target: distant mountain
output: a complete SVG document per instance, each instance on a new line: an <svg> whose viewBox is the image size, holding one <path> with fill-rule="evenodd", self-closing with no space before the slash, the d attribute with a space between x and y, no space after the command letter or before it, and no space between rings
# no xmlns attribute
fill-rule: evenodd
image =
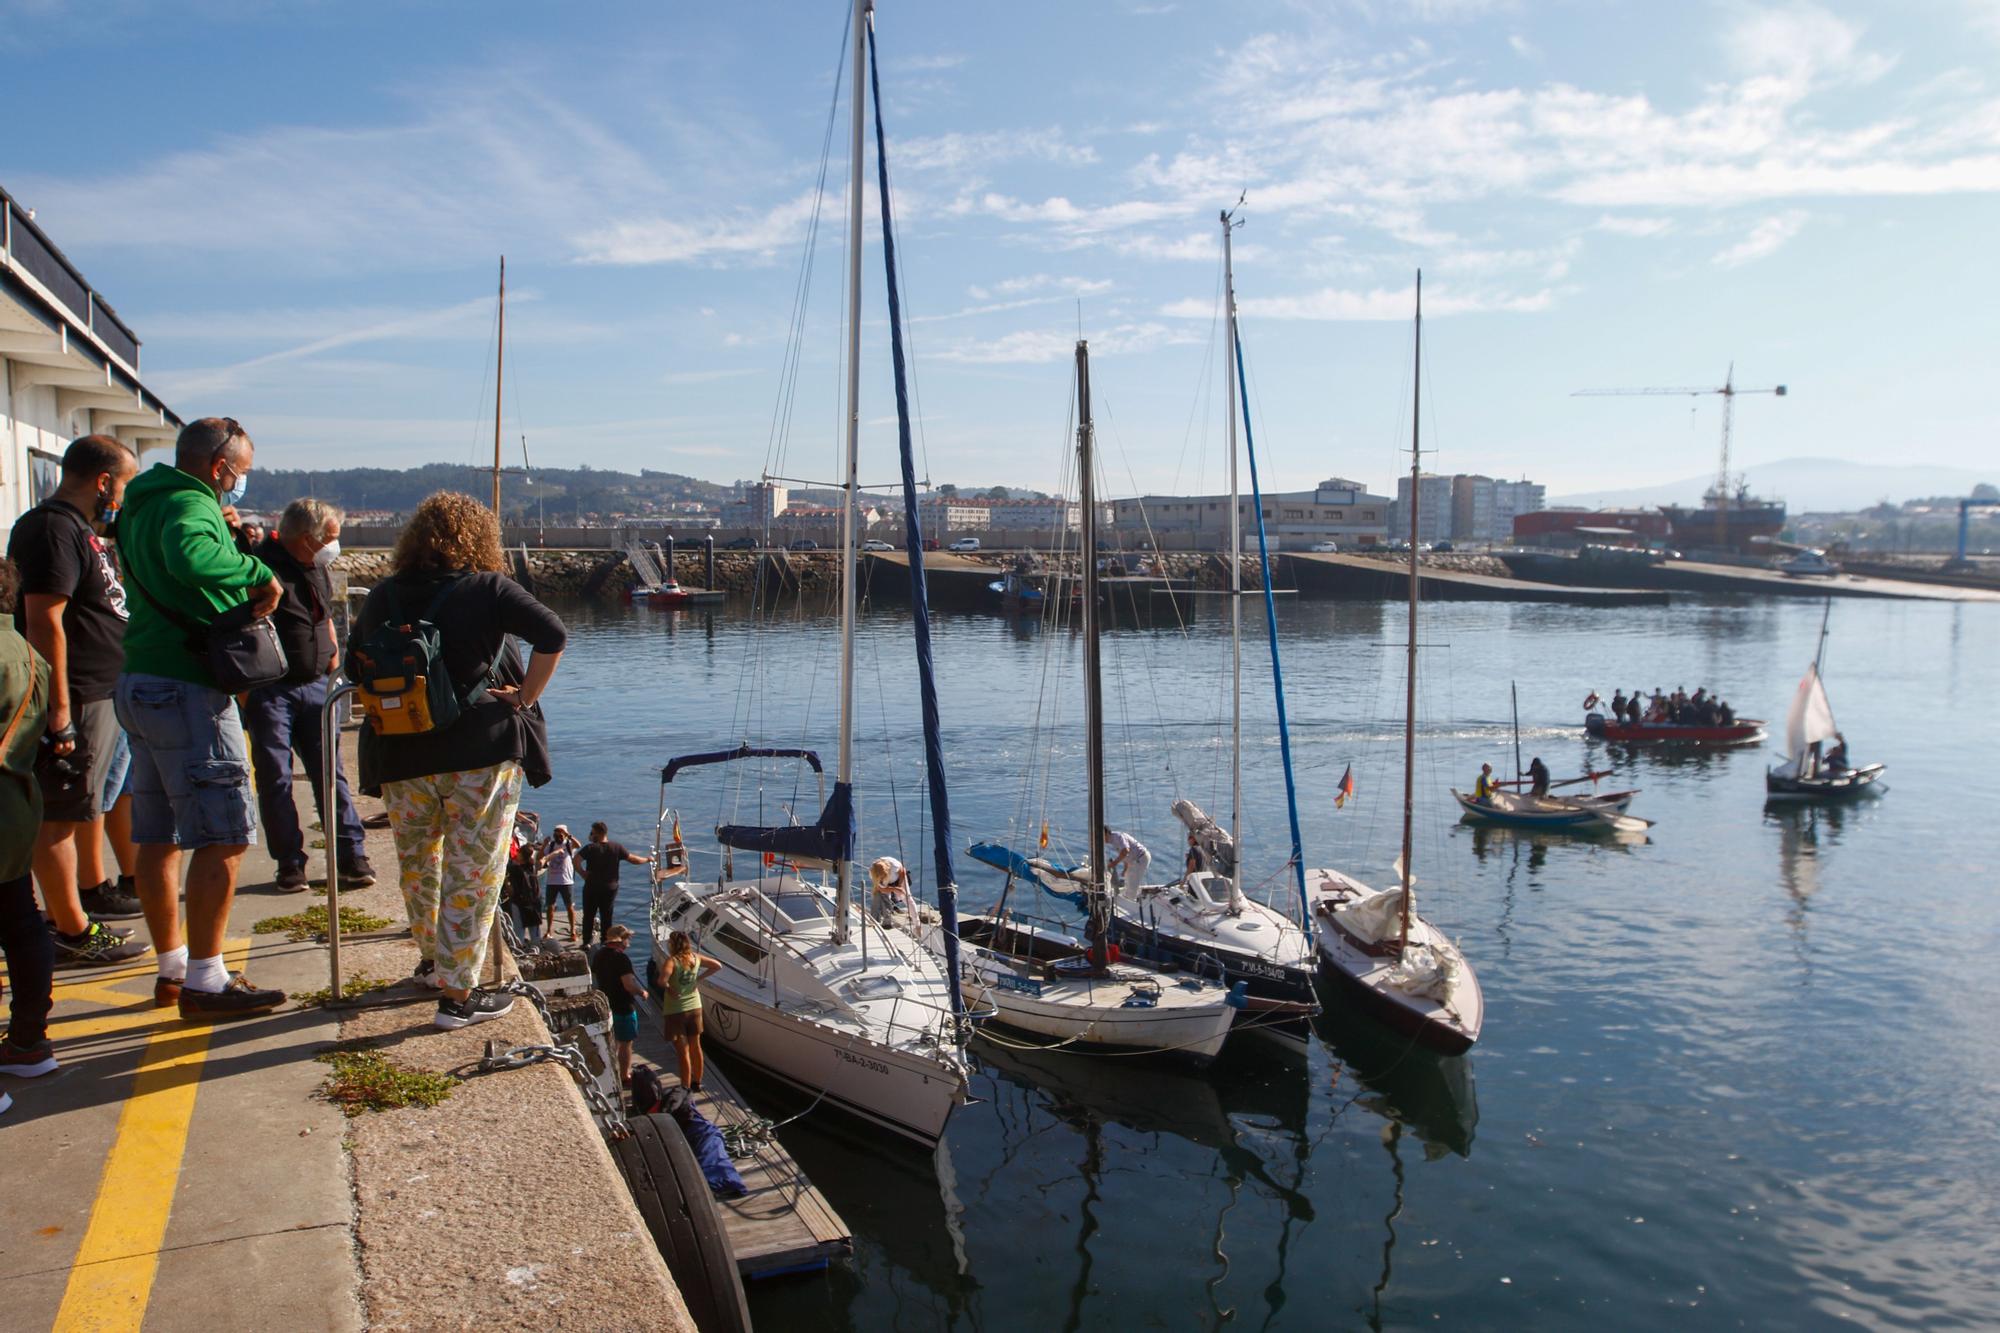
<svg viewBox="0 0 2000 1333"><path fill-rule="evenodd" d="M1984 474L1970 469L1932 466L1867 464L1828 458L1795 458L1747 467L1744 471L1753 495L1785 501L1791 513L1855 511L1885 500L1895 503L1914 498L1968 495L1976 483L2000 480L2000 468ZM1671 503L1697 504L1714 479L1712 473L1670 483L1629 489L1586 492L1549 497L1549 505L1596 507L1648 507Z"/></svg>

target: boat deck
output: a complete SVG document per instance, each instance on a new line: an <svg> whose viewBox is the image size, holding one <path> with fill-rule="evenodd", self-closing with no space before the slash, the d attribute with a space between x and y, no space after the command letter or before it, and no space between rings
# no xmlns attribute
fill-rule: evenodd
<svg viewBox="0 0 2000 1333"><path fill-rule="evenodd" d="M741 1198L716 1201L742 1276L746 1281L817 1271L852 1253L852 1233L824 1196L810 1183L802 1167L773 1135L749 1157L735 1160L749 1192ZM725 1132L754 1124L759 1118L712 1060L705 1065L703 1090L693 1096L698 1110ZM635 1055L657 1066L665 1083L679 1084L672 1045L660 1035L657 1018L649 1009L634 1045Z"/></svg>

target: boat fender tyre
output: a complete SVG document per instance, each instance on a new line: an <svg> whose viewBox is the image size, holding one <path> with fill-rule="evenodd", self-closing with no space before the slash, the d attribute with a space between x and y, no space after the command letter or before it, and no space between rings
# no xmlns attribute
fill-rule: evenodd
<svg viewBox="0 0 2000 1333"><path fill-rule="evenodd" d="M609 1145L634 1201L679 1289L699 1333L749 1333L751 1322L738 1265L708 1185L678 1123L667 1113L631 1117L629 1136Z"/></svg>

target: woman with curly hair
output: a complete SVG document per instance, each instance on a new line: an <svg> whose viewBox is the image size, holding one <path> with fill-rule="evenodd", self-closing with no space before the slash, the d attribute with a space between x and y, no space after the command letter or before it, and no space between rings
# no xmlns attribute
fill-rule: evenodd
<svg viewBox="0 0 2000 1333"><path fill-rule="evenodd" d="M394 548L391 575L371 591L352 626L345 661L382 625L425 621L439 628L443 661L462 705L458 717L443 729L403 736L361 731L359 757L362 791L382 796L390 817L409 925L422 955L416 975L442 992L434 1021L439 1028L457 1028L498 1017L512 1006L510 995L478 989L507 865L507 852L524 781L541 787L550 777L546 727L537 701L550 682L567 640L561 620L504 573L499 522L491 510L462 493L438 492L422 502ZM532 649L525 671L506 640L511 633Z"/></svg>

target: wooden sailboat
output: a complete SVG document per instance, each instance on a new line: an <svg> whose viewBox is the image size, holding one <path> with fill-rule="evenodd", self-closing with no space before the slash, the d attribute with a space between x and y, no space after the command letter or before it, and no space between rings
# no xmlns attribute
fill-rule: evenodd
<svg viewBox="0 0 2000 1333"><path fill-rule="evenodd" d="M1518 689L1513 689L1513 721L1516 779L1493 783L1487 795L1470 795L1451 789L1467 821L1491 823L1510 827L1585 833L1614 832L1643 833L1652 822L1626 814L1637 790L1580 795L1553 795L1555 789L1596 782L1611 773L1589 771L1577 778L1551 783L1545 793L1507 789L1528 787L1531 781L1522 771L1518 706Z"/></svg>
<svg viewBox="0 0 2000 1333"><path fill-rule="evenodd" d="M1123 960L1110 938L1111 894L1099 859L1066 871L1041 858L1026 858L985 843L972 849L973 856L1007 871L1012 879L1025 877L1079 903L1087 913L1088 942L1026 925L997 912L960 918L961 974L970 1007L994 1011L989 1021L1059 1043L1152 1052L1205 1064L1219 1052L1244 1001L1244 984L1228 988L1209 977ZM1097 563L1086 555L1081 565L1089 829L1105 827L1100 605ZM1094 495L1088 343L1076 343L1077 444L1082 551L1094 551L1098 511ZM936 930L927 937L941 949L945 933Z"/></svg>
<svg viewBox="0 0 2000 1333"><path fill-rule="evenodd" d="M670 931L686 930L723 968L702 982L707 1040L837 1107L924 1145L934 1144L967 1094L962 1015L956 979L907 932L880 922L852 902L855 825L853 774L860 334L864 94L870 2L858 0L854 10L848 236L845 461L841 571L840 706L836 779L816 823L773 827L725 825L715 829L722 869L713 882L695 882L667 790L678 775L712 765L760 759L791 758L822 774L820 757L804 749L738 748L678 757L663 767L651 917L655 963L663 963ZM951 920L949 864L940 866L940 909ZM926 700L927 751L937 750L934 697ZM756 867L747 876L732 873L737 851ZM928 648L920 621L919 656Z"/></svg>
<svg viewBox="0 0 2000 1333"><path fill-rule="evenodd" d="M1418 495L1421 386L1421 273L1417 277L1411 483L1402 852L1395 865L1399 886L1378 891L1335 869L1308 872L1321 963L1355 1008L1430 1049L1449 1054L1461 1053L1477 1041L1483 1022L1483 999L1475 973L1455 941L1414 911L1413 855L1418 599Z"/></svg>
<svg viewBox="0 0 2000 1333"><path fill-rule="evenodd" d="M1231 751L1231 803L1227 830L1187 799L1174 800L1171 811L1186 829L1199 866L1165 883L1125 886L1111 897L1112 935L1128 953L1185 967L1209 969L1228 980L1245 982L1253 1004L1244 1011L1244 1021L1273 1034L1306 1039L1304 1024L1275 1025L1261 1003L1269 1000L1316 1009L1314 946L1301 877L1298 918L1246 896L1241 889L1240 835L1242 811L1242 532L1236 431L1237 391L1242 380L1241 349L1233 287L1232 233L1237 223L1229 210L1220 214L1224 247L1227 356L1224 363L1230 509L1232 700ZM1265 546L1260 501L1252 506L1257 515L1262 575L1292 836L1290 865L1295 871L1303 865L1283 685L1272 605L1271 562ZM1254 445L1250 456L1253 494L1256 490ZM1250 434L1246 395L1244 425Z"/></svg>
<svg viewBox="0 0 2000 1333"><path fill-rule="evenodd" d="M1856 767L1847 762L1845 738L1836 727L1821 675L1832 601L1829 597L1823 617L1816 657L1802 678L1788 713L1786 727L1786 760L1766 771L1767 801L1843 800L1870 790L1887 791L1877 785L1887 766L1881 762Z"/></svg>

